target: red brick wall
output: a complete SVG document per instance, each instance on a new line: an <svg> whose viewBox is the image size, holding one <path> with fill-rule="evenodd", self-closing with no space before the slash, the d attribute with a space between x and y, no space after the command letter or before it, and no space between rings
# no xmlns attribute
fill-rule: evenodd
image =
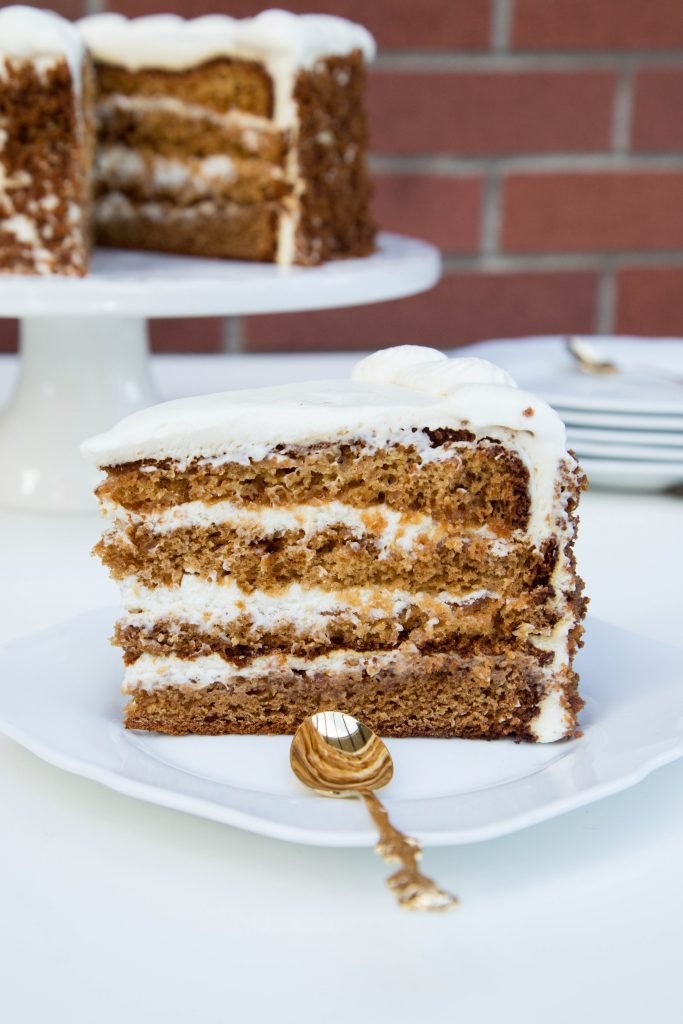
<svg viewBox="0 0 683 1024"><path fill-rule="evenodd" d="M159 323L153 332L159 348L262 351L368 347L403 342L453 345L491 336L557 331L683 334L683 0L312 0L281 0L294 11L328 11L363 21L376 35L382 52L371 74L369 94L378 221L383 227L428 238L444 251L446 272L442 282L431 294L363 309L254 318L231 322ZM223 11L240 16L256 13L264 4L247 0L85 0L84 7L142 14L172 9L187 15ZM78 0L61 4L68 15L77 14Z"/></svg>

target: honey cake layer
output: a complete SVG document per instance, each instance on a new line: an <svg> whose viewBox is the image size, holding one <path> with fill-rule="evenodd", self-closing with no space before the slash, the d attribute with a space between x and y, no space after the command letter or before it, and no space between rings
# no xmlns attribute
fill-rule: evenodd
<svg viewBox="0 0 683 1024"><path fill-rule="evenodd" d="M382 531L361 533L344 523L331 524L311 533L302 529L286 530L271 534L241 528L238 522L182 527L158 533L143 522L108 532L94 550L117 580L132 576L148 586L180 584L184 573L219 582L229 578L247 593L256 589L269 591L297 581L301 586L328 589L355 586L401 587L433 594L444 590L466 592L484 588L507 596L548 586L557 560L558 545L554 539L548 539L539 550L532 543L457 532L439 524L410 544L385 544Z"/></svg>
<svg viewBox="0 0 683 1024"><path fill-rule="evenodd" d="M333 442L275 450L270 457L249 460L247 464L196 459L185 465L168 460L149 460L106 467L107 476L96 492L100 499L134 512L147 513L194 501L215 502L228 499L237 505L266 507L336 501L361 508L384 503L390 508L402 512L420 512L465 528L487 527L502 537L526 527L530 515L529 474L519 455L502 445L485 439L475 444L453 445L438 452L438 458L425 461L417 446L397 444L376 451L359 441L346 443ZM568 479L568 506L578 495L578 484ZM457 436L472 437L463 431Z"/></svg>
<svg viewBox="0 0 683 1024"><path fill-rule="evenodd" d="M577 676L568 667L550 675L524 652L509 652L503 655L461 656L453 652L426 655L401 653L382 659L348 657L346 664L325 668L324 663L293 667L273 662L241 676L216 674L216 682L211 682L211 669L206 669L206 683L198 688L192 681L192 664L175 663L172 670L166 666L173 683L136 689L125 710L126 727L172 734L291 734L307 715L331 708L357 716L382 735L484 738L489 739L508 737L523 740L570 738L576 731L576 716L582 704L577 692ZM538 734L539 714L551 695L557 716L552 733ZM129 692L134 688L135 666L128 670ZM146 667L148 675L155 673L153 665Z"/></svg>
<svg viewBox="0 0 683 1024"><path fill-rule="evenodd" d="M273 82L264 66L259 62L229 57L221 57L181 70L149 69L133 70L100 62L95 63L99 96L103 98L112 95L171 97L221 113L236 110L271 119L273 112Z"/></svg>
<svg viewBox="0 0 683 1024"><path fill-rule="evenodd" d="M419 649L500 650L524 648L538 637L550 638L561 617L560 611L545 600L542 592L529 598L510 600L483 597L464 606L449 602L425 599L423 595L400 601L400 611L395 612L386 599L384 608L369 608L357 611L342 607L302 622L289 617L286 604L270 623L252 616L246 601L244 612L226 620L200 621L161 614L156 617L133 612L117 623L114 641L124 649L126 661L130 663L142 654L174 654L187 659L215 652L227 660L242 660L273 651L300 655L318 654L331 649L375 650L392 648L407 641ZM547 650L538 657L546 661Z"/></svg>
<svg viewBox="0 0 683 1024"><path fill-rule="evenodd" d="M191 255L261 261L273 260L277 247L278 205L272 202L242 204L229 201L203 200L189 206L179 206L171 201L134 203L120 192L112 192L99 199L95 207L95 224L99 243L108 246L166 252L180 252Z"/></svg>

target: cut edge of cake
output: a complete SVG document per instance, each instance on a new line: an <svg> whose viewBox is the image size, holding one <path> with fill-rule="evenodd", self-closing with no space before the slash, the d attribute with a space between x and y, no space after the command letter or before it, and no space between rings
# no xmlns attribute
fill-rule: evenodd
<svg viewBox="0 0 683 1024"><path fill-rule="evenodd" d="M572 661L581 639L586 603L572 553L583 474L566 447L564 425L546 402L517 388L506 373L477 358L449 359L432 349L407 346L379 352L357 364L351 380L315 382L179 400L138 413L83 446L84 454L107 473L97 492L110 524L96 550L121 585L125 611L114 636L124 652L127 727L174 733L290 733L307 714L334 707L356 715L384 735L504 737L548 742L577 735L581 699Z"/></svg>
<svg viewBox="0 0 683 1024"><path fill-rule="evenodd" d="M365 28L342 18L271 10L243 20L217 14L188 20L170 14L129 19L117 14L92 15L78 23L93 56L99 83L98 117L101 148L96 170L96 226L103 244L184 252L202 255L275 261L281 264L316 264L336 257L369 255L374 249L375 229L369 211L371 187L366 163L365 64L375 56L375 42Z"/></svg>
<svg viewBox="0 0 683 1024"><path fill-rule="evenodd" d="M51 12L23 6L11 6L0 11L0 273L82 276L87 272L90 247L90 189L93 141L93 127L90 113L93 87L91 64L79 31L69 21Z"/></svg>

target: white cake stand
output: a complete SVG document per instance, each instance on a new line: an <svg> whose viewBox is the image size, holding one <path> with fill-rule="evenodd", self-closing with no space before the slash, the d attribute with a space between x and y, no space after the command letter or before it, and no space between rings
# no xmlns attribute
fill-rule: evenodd
<svg viewBox="0 0 683 1024"><path fill-rule="evenodd" d="M91 274L84 279L0 276L0 316L21 318L20 374L15 392L0 419L0 506L47 511L79 511L93 508L92 488L97 475L78 455L81 440L108 427L127 414L157 401L148 375L147 318L227 316L300 311L360 305L405 297L431 288L440 276L440 255L433 246L397 235L381 234L377 253L367 258L331 262L320 267L284 269L271 265L109 250L95 252ZM325 344L334 348L334 339L324 338Z"/></svg>

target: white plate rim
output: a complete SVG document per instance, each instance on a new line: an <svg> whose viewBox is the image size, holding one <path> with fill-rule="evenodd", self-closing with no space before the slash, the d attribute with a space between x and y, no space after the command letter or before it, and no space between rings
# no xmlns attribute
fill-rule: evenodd
<svg viewBox="0 0 683 1024"><path fill-rule="evenodd" d="M624 491L636 491L642 493L665 493L683 484L683 466L679 464L630 460L620 460L586 456L580 458L580 464L587 475L590 489L601 488Z"/></svg>
<svg viewBox="0 0 683 1024"><path fill-rule="evenodd" d="M582 426L606 427L616 429L623 427L629 429L634 428L655 435L660 432L683 432L683 416L677 417L663 416L659 418L647 416L643 414L630 413L592 412L568 409L553 406L567 427Z"/></svg>
<svg viewBox="0 0 683 1024"><path fill-rule="evenodd" d="M588 457L597 457L620 462L630 460L646 463L655 463L659 465L683 465L683 449L678 449L671 447L651 445L637 445L621 444L617 442L603 442L578 439L572 439L569 445L577 454L579 460Z"/></svg>
<svg viewBox="0 0 683 1024"><path fill-rule="evenodd" d="M53 743L46 743L29 731L18 726L3 714L0 689L0 731L48 763L72 773L100 783L117 792L166 807L183 811L277 839L317 846L356 847L373 845L377 837L369 827L352 832L314 829L265 819L261 816L181 792L177 789L146 783L59 748ZM468 831L449 828L414 830L426 846L457 845L485 840L512 833L588 804L633 786L661 767L683 756L683 689L675 700L676 727L672 723L672 711L663 717L669 730L660 740L660 748L615 776L595 781L571 795L565 795ZM678 649L646 640L632 633L593 619L593 626L652 647L654 654L648 656L648 662L657 655L680 658ZM15 642L0 651L0 656L9 648L36 641L37 636L55 632L51 630ZM87 616L79 616L59 628L62 632L75 624L82 626ZM418 804L458 800L453 796L429 798L425 801L412 801ZM411 802L405 799L402 826L408 828L410 823L405 821ZM578 742L567 746L570 755L582 749ZM555 758L546 768L563 763L564 758ZM516 780L502 786L515 792ZM182 775L179 770L171 768L171 774ZM548 774L544 768L538 775Z"/></svg>
<svg viewBox="0 0 683 1024"><path fill-rule="evenodd" d="M540 391L548 403L557 409L611 413L631 413L649 416L655 419L660 417L674 416L683 417L683 399L678 402L659 401L655 402L643 399L634 399L619 397L584 397L579 395L559 394L544 389ZM683 386L681 392L683 396Z"/></svg>
<svg viewBox="0 0 683 1024"><path fill-rule="evenodd" d="M620 377L601 378L582 373L565 351L563 335L537 335L512 339L497 338L469 345L460 353L478 355L499 363L516 377L520 386L542 396L559 411L570 408L579 411L641 413L655 417L669 415L683 417L683 387L665 382L656 374L639 372L638 367L649 363L663 371L669 370L678 377L683 376L683 338L656 338L616 335L591 335L581 336L604 351L607 356L623 363L627 372ZM653 398L583 394L579 391L582 382L585 387L618 385L620 378L626 385L644 383L659 391ZM553 378L563 377L563 390L559 393L553 388ZM660 398L662 388L667 396ZM578 384L576 390L572 385L572 380Z"/></svg>
<svg viewBox="0 0 683 1024"><path fill-rule="evenodd" d="M675 450L679 448L683 450L683 430L679 433L672 432L642 431L623 429L595 428L576 425L570 425L567 432L570 443L585 441L602 442L606 444L630 444L637 447L661 446Z"/></svg>
<svg viewBox="0 0 683 1024"><path fill-rule="evenodd" d="M661 474L670 474L683 482L683 464L676 462L652 461L626 458L622 459L614 458L601 458L593 456L580 457L580 466L588 472L589 467L599 467L609 470L632 470L645 475L657 476Z"/></svg>

